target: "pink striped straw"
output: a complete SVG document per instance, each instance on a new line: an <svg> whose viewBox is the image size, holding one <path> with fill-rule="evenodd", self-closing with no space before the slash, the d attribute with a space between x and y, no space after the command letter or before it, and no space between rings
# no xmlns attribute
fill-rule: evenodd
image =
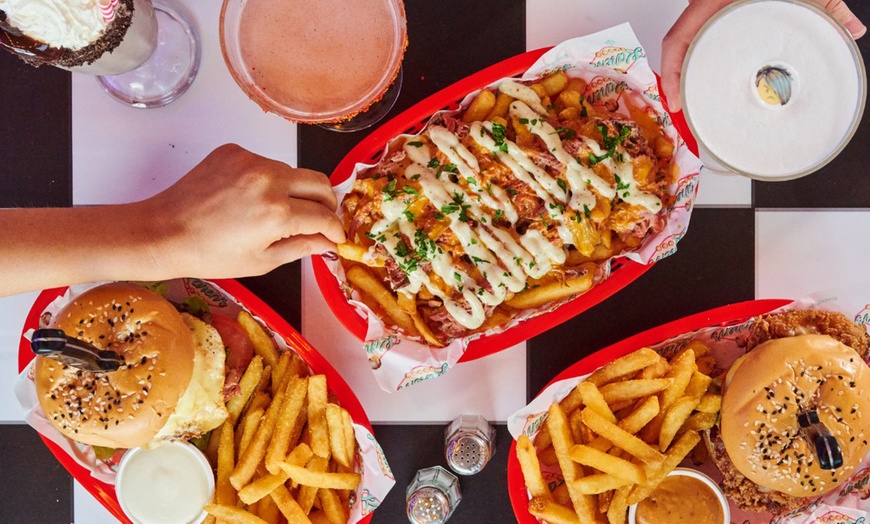
<svg viewBox="0 0 870 524"><path fill-rule="evenodd" d="M107 24L115 19L115 11L118 5L119 0L99 0L99 4L101 12Z"/></svg>

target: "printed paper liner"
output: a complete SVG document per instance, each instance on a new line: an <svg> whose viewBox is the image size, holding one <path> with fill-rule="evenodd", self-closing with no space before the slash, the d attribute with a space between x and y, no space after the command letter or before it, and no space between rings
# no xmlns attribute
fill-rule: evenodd
<svg viewBox="0 0 870 524"><path fill-rule="evenodd" d="M551 305L537 311L523 313L507 325L482 334L456 340L444 348L435 348L412 339L386 332L384 323L359 300L347 300L342 289L349 289L340 262L313 257L314 273L325 299L339 320L358 338L365 341L364 347L382 389L392 392L443 374L459 360L469 361L499 351L544 332L604 300L638 278L656 261L673 253L679 240L685 233L696 193L700 163L680 134L687 137L685 123L681 121L678 129L664 107L658 89L657 78L647 64L646 55L627 23L599 33L567 41L553 48L529 52L507 60L477 73L432 96L398 116L374 132L348 154L332 174L331 180L340 201L349 190L357 173L375 164L383 157L390 142L402 136L420 131L432 115L440 111L453 111L467 104L481 88L497 86L502 79L518 75L523 79L533 79L559 69L579 71L597 87L589 97L600 104L607 98L632 97L636 105L646 105L663 126L669 137L678 145L675 156L682 175L672 189L678 200L669 210L667 224L661 232L647 239L638 251L612 258L610 266L603 264L592 289L557 307Z"/></svg>
<svg viewBox="0 0 870 524"><path fill-rule="evenodd" d="M796 309L818 309L842 312L862 325L870 324L870 284L851 288L818 293L795 301L780 299L755 300L724 306L680 319L633 336L590 355L571 366L557 376L526 406L508 418L508 429L515 439L522 433L534 438L545 418L549 405L562 399L582 380L599 367L642 347L651 347L669 358L694 338L708 344L719 368L727 369L745 350L737 345L737 340L745 335L753 317L776 311ZM826 522L849 524L866 521L870 514L870 455L863 460L850 480L840 488L793 512L776 517L768 513L745 512L731 502L731 521L747 524L808 524ZM520 524L534 524L539 521L528 512L529 497L516 454L516 442L513 441L508 459L508 490L514 512ZM723 477L712 463L708 462L699 467L689 463L682 466L699 469L718 481Z"/></svg>
<svg viewBox="0 0 870 524"><path fill-rule="evenodd" d="M348 385L323 356L300 335L296 330L265 303L235 280L222 280L179 279L166 282L169 297L174 300L189 296L197 295L208 303L212 311L222 311L234 318L240 309L246 309L275 334L273 338L280 347L294 351L306 362L313 373L326 375L329 389L351 416L359 449L356 461L363 478L352 499L350 523L368 523L371 519L371 514L380 504L395 482L394 478L381 448L374 437L372 427L362 406ZM45 290L38 296L25 321L19 349L19 375L15 385L15 392L20 404L27 412L26 421L35 428L50 451L70 473L90 493L114 516L123 522L129 523L117 500L114 485L114 471L103 463L96 464L91 447L73 442L62 435L44 418L36 397L31 364L34 358L30 347L29 334L39 326L41 316L46 312L55 313L73 297L99 284L89 284L77 286Z"/></svg>

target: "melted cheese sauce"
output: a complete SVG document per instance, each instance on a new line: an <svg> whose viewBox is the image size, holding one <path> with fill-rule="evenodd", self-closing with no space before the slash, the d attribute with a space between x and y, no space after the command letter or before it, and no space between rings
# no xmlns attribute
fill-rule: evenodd
<svg viewBox="0 0 870 524"><path fill-rule="evenodd" d="M449 160L449 169L438 164L428 145L417 140L405 142L403 150L411 163L403 174L406 179L415 180L421 187L420 194L449 219L449 228L487 282L483 286L455 264L453 256L435 245L416 225L408 210L417 198L405 195L385 197L381 203L383 218L371 226L369 235L383 245L407 276L409 283L397 291L413 296L424 288L443 302L445 307L458 322L470 330L480 327L486 319L486 307L494 307L505 301L508 292L516 293L525 289L527 280L543 278L554 266L563 266L567 257L567 248L555 244L538 229L531 227L517 236L494 224L497 219L514 225L521 218L507 190L483 179L478 159L456 135L443 126L430 126L424 133L438 151ZM541 117L547 113L538 96L531 88L512 81L504 81L499 90L517 99L510 105L510 115L540 139L563 167L568 184L545 171L519 146L496 131L492 122L474 122L469 129L469 137L479 146L488 151L518 179L527 185L543 203L559 237L565 245L573 245L575 239L566 224L570 217L586 215L596 206L597 196L607 199L617 198L655 213L661 210L663 203L654 195L640 191L634 178L632 158L621 146L617 146L614 154L601 160L616 176L616 188L565 150L559 132ZM431 272L449 288L447 292L421 268L421 262L431 262ZM599 157L605 154L596 142L586 138L585 147ZM451 175L468 183L461 185L450 180ZM373 246L367 256L375 257ZM417 259L408 262L413 252Z"/></svg>

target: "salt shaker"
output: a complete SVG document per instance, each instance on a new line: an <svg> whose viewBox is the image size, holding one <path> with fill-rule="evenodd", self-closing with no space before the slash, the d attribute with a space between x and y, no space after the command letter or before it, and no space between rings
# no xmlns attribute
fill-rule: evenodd
<svg viewBox="0 0 870 524"><path fill-rule="evenodd" d="M495 430L482 415L461 415L450 423L445 431L445 450L447 463L454 472L461 475L472 475L481 471L495 452Z"/></svg>
<svg viewBox="0 0 870 524"><path fill-rule="evenodd" d="M407 488L406 497L406 511L409 521L413 524L441 524L447 521L462 498L458 478L447 470L439 466L435 466L419 470Z"/></svg>

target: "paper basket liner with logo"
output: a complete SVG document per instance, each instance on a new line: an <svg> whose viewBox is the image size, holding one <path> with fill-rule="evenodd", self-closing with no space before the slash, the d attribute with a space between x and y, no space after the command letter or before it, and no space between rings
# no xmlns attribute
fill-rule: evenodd
<svg viewBox="0 0 870 524"><path fill-rule="evenodd" d="M536 79L561 69L587 80L586 98L592 103L625 113L625 104L619 104L620 98L629 97L659 123L669 139L676 144L675 160L680 169L679 179L668 189L676 201L665 211L666 223L659 233L649 235L638 249L612 258L599 265L592 288L578 296L521 313L507 324L473 336L455 339L444 348L437 348L387 329L383 321L361 301L346 279L341 262L314 257L313 268L318 284L334 314L356 337L362 340L379 385L386 391L392 392L444 374L456 363L483 357L529 339L599 303L637 279L657 261L674 253L678 242L686 232L698 185L700 163L693 152L695 145L679 115L671 117L664 108L655 75L648 65L645 52L627 23L599 33L567 41L555 47L522 54L480 71L430 97L386 123L353 149L332 173L331 180L340 200L349 192L358 173L373 166L386 157L390 143L420 132L433 115L465 108L482 88L494 88L507 78Z"/></svg>
<svg viewBox="0 0 870 524"><path fill-rule="evenodd" d="M233 318L243 309L247 311L271 332L273 339L281 350L296 352L314 373L326 375L328 388L351 416L359 452L356 461L363 479L352 496L353 503L349 522L369 522L373 511L378 507L395 482L393 475L362 406L350 388L325 358L288 323L265 303L235 280L218 280L210 281L187 278L155 283L156 290L172 301L179 302L191 296L208 305L210 312L218 311ZM33 353L30 347L30 333L43 325L43 319L49 314L55 314L74 297L99 284L88 284L45 290L38 296L25 321L19 351L19 376L15 384L15 392L20 404L27 412L26 421L35 428L50 451L83 487L89 492L114 516L124 522L129 522L117 500L114 484L116 463L96 459L93 448L67 439L46 420L38 402L33 376Z"/></svg>

